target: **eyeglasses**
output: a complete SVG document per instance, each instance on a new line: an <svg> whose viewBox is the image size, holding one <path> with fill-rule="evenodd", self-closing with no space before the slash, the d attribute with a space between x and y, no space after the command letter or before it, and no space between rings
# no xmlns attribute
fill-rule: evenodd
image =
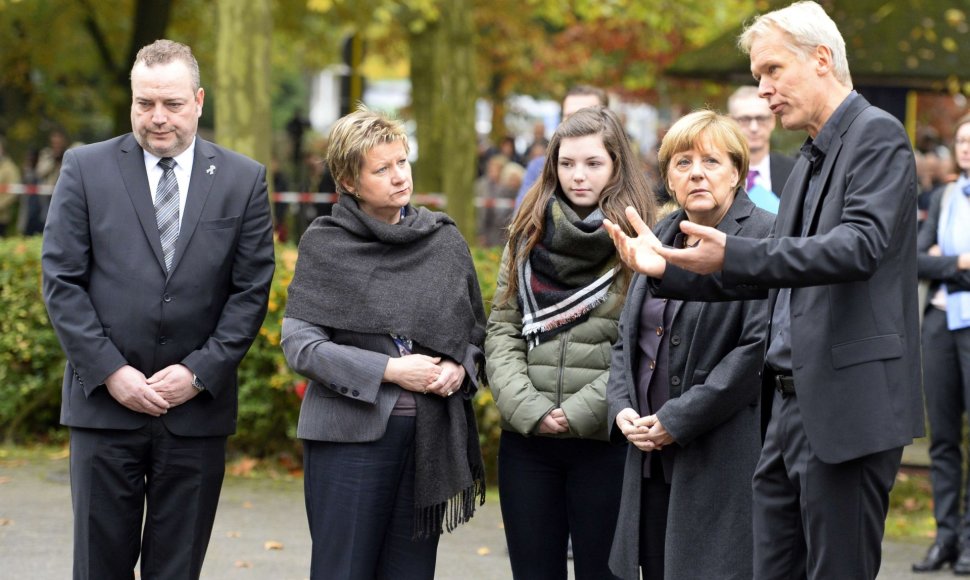
<svg viewBox="0 0 970 580"><path fill-rule="evenodd" d="M963 146L970 145L970 139L966 138L955 139L955 145L958 146Z"/></svg>
<svg viewBox="0 0 970 580"><path fill-rule="evenodd" d="M763 115L761 116L747 116L733 117L736 122L743 127L748 126L752 123L755 123L760 126L764 126L768 124L771 120L771 116Z"/></svg>

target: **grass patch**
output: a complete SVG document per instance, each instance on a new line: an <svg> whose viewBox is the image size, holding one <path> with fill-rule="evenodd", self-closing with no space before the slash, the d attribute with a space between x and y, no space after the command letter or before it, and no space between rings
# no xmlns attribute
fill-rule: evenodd
<svg viewBox="0 0 970 580"><path fill-rule="evenodd" d="M887 539L920 543L925 543L935 537L935 523L932 512L933 505L929 475L927 471L903 469L897 476L895 485L890 495L890 508L887 518L885 535Z"/></svg>

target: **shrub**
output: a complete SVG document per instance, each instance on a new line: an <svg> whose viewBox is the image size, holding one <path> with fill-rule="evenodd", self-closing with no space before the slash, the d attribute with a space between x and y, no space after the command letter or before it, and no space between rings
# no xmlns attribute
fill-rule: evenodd
<svg viewBox="0 0 970 580"><path fill-rule="evenodd" d="M3 438L8 441L22 441L39 437L65 439L67 431L58 427L60 389L65 359L46 312L41 295L40 238L4 238L0 242L0 322L0 425L4 425ZM301 449L296 439L296 426L304 380L289 369L280 348L281 325L286 303L286 290L292 278L296 260L295 246L280 244L276 247L277 267L271 288L267 315L259 334L239 368L239 411L237 432L229 441L232 452L260 456L291 452L298 454ZM487 389L481 389L475 401L481 443L490 477L494 477L498 438L500 433L498 412ZM494 294L501 249L476 249L472 252L487 310Z"/></svg>
<svg viewBox="0 0 970 580"><path fill-rule="evenodd" d="M64 438L65 433L57 429L59 412L60 392L65 360L57 338L49 322L41 291L40 238L0 238L0 343L0 423L3 427L2 437L5 442L24 441L30 438Z"/></svg>
<svg viewBox="0 0 970 580"><path fill-rule="evenodd" d="M270 292L267 314L258 335L238 369L239 413L236 433L230 440L230 449L249 455L263 456L290 451L300 452L301 448L296 439L296 428L302 392L297 389L303 380L288 368L280 346L281 328L286 302L286 290L293 276L297 252L293 245L278 244L276 248L276 269Z"/></svg>
<svg viewBox="0 0 970 580"><path fill-rule="evenodd" d="M497 481L497 459L499 438L501 434L500 415L489 389L481 388L475 398L474 405L479 434L479 439L486 467L486 474L491 483ZM495 293L502 248L473 248L472 253L487 314L490 310L491 304Z"/></svg>

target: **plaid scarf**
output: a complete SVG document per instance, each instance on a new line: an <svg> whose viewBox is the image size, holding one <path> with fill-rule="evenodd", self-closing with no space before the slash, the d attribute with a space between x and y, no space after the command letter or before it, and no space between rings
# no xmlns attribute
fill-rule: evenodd
<svg viewBox="0 0 970 580"><path fill-rule="evenodd" d="M606 230L602 228L603 214L598 208L584 220L579 218L575 211L557 196L552 196L546 209L544 234L526 259L520 262L517 269L518 281L518 301L522 313L523 335L530 349L558 334L588 319L590 311L603 302L618 270L616 252Z"/></svg>

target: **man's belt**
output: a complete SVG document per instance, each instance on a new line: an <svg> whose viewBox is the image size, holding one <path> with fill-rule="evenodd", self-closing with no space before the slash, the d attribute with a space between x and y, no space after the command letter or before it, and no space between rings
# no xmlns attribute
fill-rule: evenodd
<svg viewBox="0 0 970 580"><path fill-rule="evenodd" d="M795 382L793 376L785 375L776 375L774 377L775 389L785 397L795 395L796 391L795 386Z"/></svg>

